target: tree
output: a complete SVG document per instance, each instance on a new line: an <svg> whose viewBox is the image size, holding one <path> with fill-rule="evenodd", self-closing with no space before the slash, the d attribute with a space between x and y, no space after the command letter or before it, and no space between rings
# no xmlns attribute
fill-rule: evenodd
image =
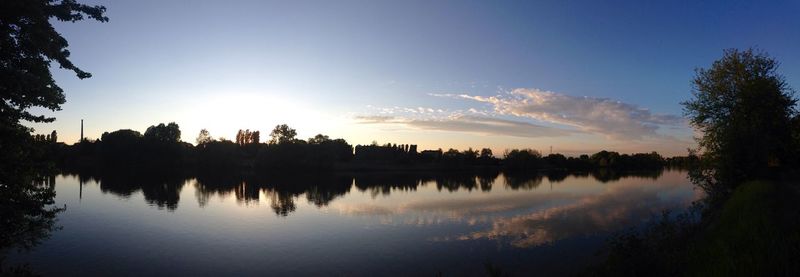
<svg viewBox="0 0 800 277"><path fill-rule="evenodd" d="M207 129L201 129L196 140L197 145L203 145L208 143L214 141L209 132Z"/></svg>
<svg viewBox="0 0 800 277"><path fill-rule="evenodd" d="M465 157L466 158L470 160L473 160L478 157L479 153L477 150L473 150L471 147L467 149L469 150L464 150L462 153Z"/></svg>
<svg viewBox="0 0 800 277"><path fill-rule="evenodd" d="M86 17L104 22L109 19L103 15L106 9L101 6L90 6L79 4L74 1L52 1L2 0L0 4L0 223L0 252L11 246L31 247L44 238L54 229L56 214L62 210L53 206L55 193L53 187L34 183L36 175L40 175L39 166L33 160L35 150L31 140L31 129L20 124L21 120L36 122L51 122L55 119L30 113L29 108L39 107L55 111L66 101L63 91L56 83L50 71L51 62L55 61L61 68L73 71L81 79L92 76L73 65L69 59L68 42L51 26L50 19L75 22Z"/></svg>
<svg viewBox="0 0 800 277"><path fill-rule="evenodd" d="M794 107L796 103L792 90L777 71L778 62L763 52L751 49L743 50L729 49L724 51L722 58L716 61L707 69L697 69L693 83L692 100L683 103L685 113L689 118L691 125L703 135L697 139L703 163L702 171L693 175L700 185L712 197L728 195L736 185L749 179L769 177L770 168L788 165L795 153L792 145L791 120L796 114Z"/></svg>
<svg viewBox="0 0 800 277"><path fill-rule="evenodd" d="M249 144L252 138L252 132L248 129L246 129L243 134L241 145Z"/></svg>
<svg viewBox="0 0 800 277"><path fill-rule="evenodd" d="M57 140L57 133L54 129L51 133L50 137L51 141L51 142L55 143L59 142Z"/></svg>
<svg viewBox="0 0 800 277"><path fill-rule="evenodd" d="M259 144L260 142L260 131L254 131L251 133L250 142L250 143L255 144Z"/></svg>
<svg viewBox="0 0 800 277"><path fill-rule="evenodd" d="M258 131L251 131L248 129L244 130L240 129L237 133L236 138L236 144L240 145L255 144L261 143L260 142L260 132Z"/></svg>
<svg viewBox="0 0 800 277"><path fill-rule="evenodd" d="M489 158L493 157L493 153L491 149L489 148L482 148L480 152L480 157L483 158Z"/></svg>
<svg viewBox="0 0 800 277"><path fill-rule="evenodd" d="M329 136L320 134L317 134L317 135L313 137L308 139L308 143L311 144L321 144L330 140Z"/></svg>
<svg viewBox="0 0 800 277"><path fill-rule="evenodd" d="M158 125L151 126L146 129L144 136L145 138L161 142L179 142L181 134L179 127L176 123L172 122L166 125L162 123Z"/></svg>
<svg viewBox="0 0 800 277"><path fill-rule="evenodd" d="M50 72L50 65L54 60L61 68L73 71L79 79L90 78L91 74L80 69L69 60L70 53L67 49L68 43L53 27L50 22L51 17L60 21L76 22L88 18L103 22L109 21L104 15L106 9L102 6L90 6L76 3L74 0L46 1L5 0L0 2L0 61L2 67L0 77L0 119L4 126L18 126L20 119L35 122L51 122L55 119L29 113L28 108L40 107L55 111L60 109L65 100L63 89L56 84Z"/></svg>
<svg viewBox="0 0 800 277"><path fill-rule="evenodd" d="M290 128L287 124L282 124L276 126L270 134L271 137L270 144L282 144L292 142L294 141L297 134L295 129Z"/></svg>
<svg viewBox="0 0 800 277"><path fill-rule="evenodd" d="M536 150L530 149L515 149L511 150L506 150L504 154L504 161L506 169L519 170L536 169L540 167L542 157L541 153Z"/></svg>
<svg viewBox="0 0 800 277"><path fill-rule="evenodd" d="M239 130L236 135L235 139L235 143L239 145L242 145L244 140L244 130L240 129Z"/></svg>

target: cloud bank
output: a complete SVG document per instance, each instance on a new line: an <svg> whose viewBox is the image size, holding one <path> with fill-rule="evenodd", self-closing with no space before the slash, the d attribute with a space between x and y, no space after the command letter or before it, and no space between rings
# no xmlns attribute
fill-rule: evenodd
<svg viewBox="0 0 800 277"><path fill-rule="evenodd" d="M454 114L445 118L437 119L425 119L398 117L381 115L365 116L356 116L355 119L362 124L396 124L416 129L446 131L464 132L488 135L498 135L522 137L534 138L547 137L556 137L567 136L576 132L573 131L516 121L480 116Z"/></svg>
<svg viewBox="0 0 800 277"><path fill-rule="evenodd" d="M637 140L647 137L664 137L656 132L661 126L678 126L684 122L679 116L655 114L646 109L634 105L605 98L578 97L535 89L518 88L513 90L505 95L487 97L462 94L457 97L492 104L495 113L535 119L540 121L570 126L589 133L600 134L613 139L628 140Z"/></svg>

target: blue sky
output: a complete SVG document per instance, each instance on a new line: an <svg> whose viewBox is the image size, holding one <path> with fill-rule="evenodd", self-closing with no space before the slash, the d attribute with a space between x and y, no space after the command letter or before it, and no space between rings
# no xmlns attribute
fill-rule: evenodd
<svg viewBox="0 0 800 277"><path fill-rule="evenodd" d="M155 123L175 121L182 127L184 141L192 142L201 128L207 128L213 136L232 138L238 129L256 129L268 133L276 124L289 123L303 139L319 132L348 139L351 143L387 142L420 144L422 148L492 147L497 153L507 148L526 147L574 154L605 149L629 152L656 150L668 154L683 154L692 144L692 131L681 118L680 102L690 99L690 81L696 67L706 67L727 48L760 47L781 62L781 71L793 87L800 87L800 18L800 2L692 1L643 2L639 1L502 1L318 1L98 1L108 8L109 23L56 23L56 27L69 41L73 62L95 76L81 81L65 70L54 74L67 95L67 102L56 115L56 123L31 125L39 132L58 131L61 139L69 144L78 140L80 118L86 119L86 136L96 138L103 132L126 128L142 131Z"/></svg>

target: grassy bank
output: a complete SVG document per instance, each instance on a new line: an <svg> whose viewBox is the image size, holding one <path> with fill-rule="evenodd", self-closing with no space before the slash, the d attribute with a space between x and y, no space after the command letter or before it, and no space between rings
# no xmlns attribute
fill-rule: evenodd
<svg viewBox="0 0 800 277"><path fill-rule="evenodd" d="M738 187L729 200L725 203L717 217L706 228L702 229L695 242L695 248L691 249L688 269L691 275L712 276L800 276L800 198L795 188L762 181L763 182L750 182Z"/></svg>
<svg viewBox="0 0 800 277"><path fill-rule="evenodd" d="M711 216L699 220L692 220L691 216L667 217L652 223L645 229L621 234L610 241L607 262L589 270L586 275L597 276L800 276L800 194L795 186L763 181L745 183L738 187L728 200Z"/></svg>

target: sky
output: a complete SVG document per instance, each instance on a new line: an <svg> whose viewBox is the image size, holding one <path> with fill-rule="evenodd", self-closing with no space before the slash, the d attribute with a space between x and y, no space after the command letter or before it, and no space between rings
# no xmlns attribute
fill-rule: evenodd
<svg viewBox="0 0 800 277"><path fill-rule="evenodd" d="M141 131L158 123L177 122L181 128L183 141L193 143L200 130L206 128L213 137L233 139L238 129L260 130L264 138L278 124L289 124L302 139L321 133L356 144L380 143L417 144L420 149L490 147L496 154L515 147L576 155L604 149L628 153L657 151L665 155L685 155L696 134L683 116L681 102L690 100L694 69L707 67L722 55L723 49L758 47L782 63L779 69L791 87L800 87L800 1L788 1L450 1L197 1L80 1L105 6L110 22L52 23L69 42L72 61L94 77L80 80L71 72L52 67L55 80L65 91L67 101L60 111L34 110L58 118L50 124L27 124L40 133L58 132L60 141L70 144L79 140L81 118L88 138L99 138L103 132L124 129Z"/></svg>

